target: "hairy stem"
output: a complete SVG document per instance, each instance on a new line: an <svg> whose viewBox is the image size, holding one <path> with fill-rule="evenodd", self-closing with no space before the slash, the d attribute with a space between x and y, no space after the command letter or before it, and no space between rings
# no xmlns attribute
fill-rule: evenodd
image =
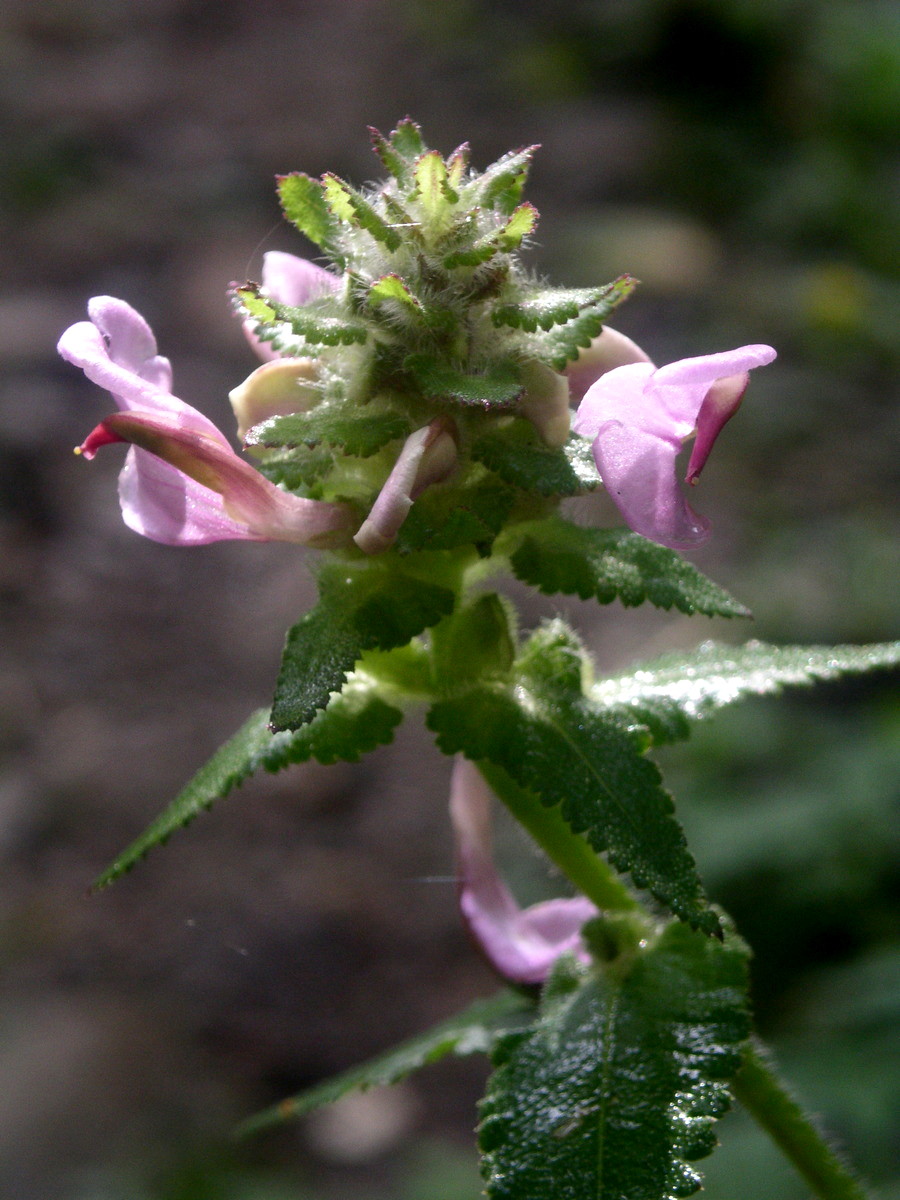
<svg viewBox="0 0 900 1200"><path fill-rule="evenodd" d="M641 906L604 860L598 856L582 836L573 832L562 816L558 806L549 808L531 793L519 787L503 769L486 762L479 762L478 767L491 787L513 815L527 830L548 856L581 891L603 911L633 911Z"/></svg>
<svg viewBox="0 0 900 1200"><path fill-rule="evenodd" d="M768 1054L757 1040L752 1040L745 1052L742 1065L733 1083L733 1090L736 1097L774 1141L821 1200L869 1200L868 1194L857 1179L840 1159L779 1078Z"/></svg>

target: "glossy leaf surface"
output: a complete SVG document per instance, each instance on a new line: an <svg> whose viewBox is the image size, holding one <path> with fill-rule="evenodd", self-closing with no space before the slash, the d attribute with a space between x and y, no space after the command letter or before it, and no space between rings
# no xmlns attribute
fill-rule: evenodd
<svg viewBox="0 0 900 1200"><path fill-rule="evenodd" d="M547 989L540 1016L531 1031L505 1038L494 1053L495 1069L481 1108L480 1142L488 1194L494 1200L671 1200L695 1193L702 1178L689 1164L709 1154L715 1145L714 1122L730 1106L726 1083L739 1067L742 1045L749 1031L745 950L730 939L724 944L672 922L652 944L638 950L631 962L618 960L593 972L575 972L570 963L561 963Z"/></svg>
<svg viewBox="0 0 900 1200"><path fill-rule="evenodd" d="M689 615L699 613L710 616L750 617L747 609L678 554L626 529L581 528L556 515L512 529L510 559L516 577L547 594L576 594L583 599L594 598L604 605L618 598L625 606L636 606L646 601L664 609L675 608Z"/></svg>

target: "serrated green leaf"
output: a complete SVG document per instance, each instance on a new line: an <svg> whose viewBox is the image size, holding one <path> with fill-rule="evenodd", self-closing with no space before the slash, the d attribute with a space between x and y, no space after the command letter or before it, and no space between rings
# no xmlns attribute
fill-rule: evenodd
<svg viewBox="0 0 900 1200"><path fill-rule="evenodd" d="M599 529L578 527L555 514L547 518L518 526L510 531L509 540L516 548L507 550L516 577L547 594L576 594L583 599L594 598L604 605L618 598L625 606L635 606L647 601L664 610L674 608L689 615L700 613L708 616L749 617L750 611L675 552L626 529Z"/></svg>
<svg viewBox="0 0 900 1200"><path fill-rule="evenodd" d="M600 481L592 460L586 470L578 469L583 460L573 453L578 450L578 442L583 440L572 435L564 448L551 448L544 443L530 421L519 417L501 428L490 430L477 439L472 448L472 456L510 485L546 496L575 496L599 486Z"/></svg>
<svg viewBox="0 0 900 1200"><path fill-rule="evenodd" d="M505 523L515 499L513 490L501 483L486 480L466 488L461 492L457 489L428 488L414 503L398 535L397 548L403 553L421 550L447 550L471 543L487 552Z"/></svg>
<svg viewBox="0 0 900 1200"><path fill-rule="evenodd" d="M539 331L531 335L530 344L535 355L541 358L558 371L563 371L568 363L577 358L581 349L588 347L593 339L598 336L611 312L628 297L637 285L637 280L630 276L623 275L608 286L603 300L587 309L565 324L546 331Z"/></svg>
<svg viewBox="0 0 900 1200"><path fill-rule="evenodd" d="M416 1071L449 1056L462 1057L477 1053L489 1053L500 1038L528 1027L537 1012L534 1002L517 992L503 991L491 999L477 1001L462 1012L370 1061L313 1087L245 1121L236 1132L239 1137L251 1135L265 1128L295 1118L340 1099L348 1093L396 1083Z"/></svg>
<svg viewBox="0 0 900 1200"><path fill-rule="evenodd" d="M482 372L470 374L455 370L436 357L424 354L413 354L406 357L402 366L413 378L426 397L494 410L512 408L523 392L523 386L515 363L500 361L488 367Z"/></svg>
<svg viewBox="0 0 900 1200"><path fill-rule="evenodd" d="M647 726L657 744L687 737L690 721L703 720L722 707L750 695L778 694L785 686L807 686L820 681L836 680L845 675L900 666L900 642L855 646L800 646L776 647L752 640L740 648L708 642L689 654L669 654L591 686L590 695L592 701L625 720Z"/></svg>
<svg viewBox="0 0 900 1200"><path fill-rule="evenodd" d="M497 208L506 213L511 213L518 205L534 153L540 147L533 145L520 150L509 152L488 167L477 179L472 190L472 203L489 208Z"/></svg>
<svg viewBox="0 0 900 1200"><path fill-rule="evenodd" d="M396 230L391 227L362 195L334 174L327 173L322 180L326 205L337 219L364 230L376 240L392 251L399 247L402 239Z"/></svg>
<svg viewBox="0 0 900 1200"><path fill-rule="evenodd" d="M410 118L404 118L390 134L389 141L398 154L409 160L414 160L427 150L423 140L420 126Z"/></svg>
<svg viewBox="0 0 900 1200"><path fill-rule="evenodd" d="M617 870L630 873L636 885L647 889L687 923L714 934L719 928L718 918L708 907L696 869L656 765L644 756L645 738L625 724L618 715L581 694L581 648L562 622L551 622L536 633L525 647L509 682L483 683L458 696L435 703L426 719L445 754L463 753L475 762L486 760L502 768L517 784L537 795L546 807L558 806L573 832L583 834L596 852L605 852Z"/></svg>
<svg viewBox="0 0 900 1200"><path fill-rule="evenodd" d="M340 345L363 344L369 336L365 326L332 316L314 303L304 307L287 306L261 295L258 284L247 283L234 292L238 314L255 323L254 328L257 337L284 353L301 353L306 349L304 342L313 345ZM329 306L333 303L329 297L324 303Z"/></svg>
<svg viewBox="0 0 900 1200"><path fill-rule="evenodd" d="M322 183L303 173L298 172L277 177L277 188L280 202L286 218L303 234L319 246L333 251L339 231L339 225L326 204Z"/></svg>
<svg viewBox="0 0 900 1200"><path fill-rule="evenodd" d="M391 441L408 436L411 431L409 419L396 412L368 412L345 406L320 405L308 412L274 417L253 427L248 431L245 441L246 445L270 448L290 448L304 445L311 448L323 444L339 447L350 456L369 457Z"/></svg>
<svg viewBox="0 0 900 1200"><path fill-rule="evenodd" d="M600 288L582 289L550 288L534 292L518 303L500 305L492 311L492 319L495 325L503 325L532 332L539 329L547 331L556 326L563 325L589 310L588 315L602 319L608 314L611 294L616 297L615 303L622 302L616 282Z"/></svg>
<svg viewBox="0 0 900 1200"><path fill-rule="evenodd" d="M468 143L462 143L447 159L448 180L452 188L456 189L463 183L470 156L470 148Z"/></svg>
<svg viewBox="0 0 900 1200"><path fill-rule="evenodd" d="M368 130L374 150L387 170L401 185L408 181L410 164L405 156L398 151L392 140L386 138L375 127L369 127Z"/></svg>
<svg viewBox="0 0 900 1200"><path fill-rule="evenodd" d="M397 274L388 274L374 281L369 290L370 299L376 303L386 300L393 300L401 303L413 309L421 310L421 304L413 295L403 280Z"/></svg>
<svg viewBox="0 0 900 1200"><path fill-rule="evenodd" d="M538 215L537 211L531 203L527 202L516 208L502 226L479 238L470 245L447 254L444 259L444 266L450 269L460 266L474 267L483 264L499 253L508 253L518 248L523 240L536 226Z"/></svg>
<svg viewBox="0 0 900 1200"><path fill-rule="evenodd" d="M727 1082L736 1072L748 1030L746 950L731 938L723 945L673 922L627 966L584 974L580 980L549 983L540 1017L530 1032L513 1034L500 1042L494 1053L495 1070L482 1103L479 1136L488 1197L503 1200L675 1200L695 1193L702 1178L689 1164L709 1154L715 1146L714 1121L730 1107Z"/></svg>
<svg viewBox="0 0 900 1200"><path fill-rule="evenodd" d="M269 729L269 709L261 709L254 713L235 735L202 767L168 807L103 873L93 884L94 889L104 888L127 872L155 846L162 843L261 768L273 772L313 758L326 765L339 761L355 762L364 754L392 741L394 730L402 719L402 712L379 698L376 683L361 674L354 676L344 689L312 723L292 733L272 734Z"/></svg>
<svg viewBox="0 0 900 1200"><path fill-rule="evenodd" d="M341 690L347 676L364 651L374 649L389 650L403 645L454 610L454 594L450 589L403 573L395 564L378 561L355 567L332 563L319 574L320 602L288 632L270 720L274 730L296 729L312 721L317 711L328 706L330 694Z"/></svg>
<svg viewBox="0 0 900 1200"><path fill-rule="evenodd" d="M448 205L457 204L459 197L449 184L446 165L439 152L431 151L421 155L414 168L416 187L412 198L418 199L428 217L433 219L444 211Z"/></svg>

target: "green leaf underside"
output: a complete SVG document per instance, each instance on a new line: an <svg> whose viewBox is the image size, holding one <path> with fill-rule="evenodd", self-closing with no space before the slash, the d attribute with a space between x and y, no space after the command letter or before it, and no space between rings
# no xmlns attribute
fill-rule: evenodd
<svg viewBox="0 0 900 1200"><path fill-rule="evenodd" d="M482 205L487 208L495 207L504 212L509 213L518 205L534 153L539 148L534 145L518 151L512 151L504 155L485 170L479 178L471 197L471 203Z"/></svg>
<svg viewBox="0 0 900 1200"><path fill-rule="evenodd" d="M574 496L597 487L600 482L592 458L586 458L582 448L586 440L571 434L565 446L559 449L548 447L541 439L531 422L523 418L517 418L503 429L490 431L477 439L472 448L472 456L510 485L546 496Z"/></svg>
<svg viewBox="0 0 900 1200"><path fill-rule="evenodd" d="M672 1200L693 1194L700 1187L701 1175L688 1164L709 1154L715 1146L714 1121L730 1107L727 1083L739 1067L741 1048L749 1030L745 951L730 941L723 945L673 922L650 948L641 952L624 975L614 969L567 976L564 962L547 988L540 1018L529 1032L502 1039L494 1053L495 1070L482 1103L479 1136L488 1196L497 1200Z"/></svg>
<svg viewBox="0 0 900 1200"><path fill-rule="evenodd" d="M536 1007L532 1001L518 993L505 991L490 999L476 1002L462 1012L370 1061L319 1084L247 1120L237 1130L237 1136L246 1136L278 1123L301 1116L319 1107L335 1102L350 1092L394 1084L414 1072L449 1056L462 1057L477 1053L489 1053L500 1038L528 1026L534 1018Z"/></svg>
<svg viewBox="0 0 900 1200"><path fill-rule="evenodd" d="M291 448L303 445L312 448L320 444L341 447L348 455L362 457L371 456L391 441L406 437L411 431L411 423L402 414L390 412L369 412L343 406L321 405L308 412L274 417L252 428L245 439L247 445L260 446L268 448Z"/></svg>
<svg viewBox="0 0 900 1200"><path fill-rule="evenodd" d="M504 325L533 332L539 329L546 331L574 320L582 313L604 320L611 310L626 297L622 294L630 292L631 287L626 288L626 279L633 284L628 276L600 288L584 289L551 288L533 293L521 302L496 307L491 314L495 325Z"/></svg>
<svg viewBox="0 0 900 1200"><path fill-rule="evenodd" d="M399 247L402 240L400 234L388 224L384 220L366 199L348 184L330 172L323 176L322 184L326 204L335 217L365 231L377 241L386 246L388 250L393 251Z"/></svg>
<svg viewBox="0 0 900 1200"><path fill-rule="evenodd" d="M500 361L481 373L467 374L447 366L436 358L423 354L412 354L404 360L404 368L413 378L418 386L427 397L438 400L447 400L469 406L476 406L494 410L512 407L524 390L515 364Z"/></svg>
<svg viewBox="0 0 900 1200"><path fill-rule="evenodd" d="M326 204L322 184L304 173L298 172L278 177L278 193L285 216L302 233L321 248L333 247L340 227Z"/></svg>
<svg viewBox="0 0 900 1200"><path fill-rule="evenodd" d="M647 727L656 743L670 742L687 736L690 722L704 719L722 707L750 695L778 694L785 686L808 686L818 681L838 680L844 675L900 666L900 642L855 646L800 646L778 647L752 641L738 647L707 642L691 653L666 655L628 672L597 682L590 690L591 701L624 720Z"/></svg>
<svg viewBox="0 0 900 1200"><path fill-rule="evenodd" d="M605 322L616 307L629 297L639 281L626 275L613 282L601 303L584 311L564 325L558 325L547 331L538 330L529 337L535 355L544 358L555 370L562 371L569 362L577 358L580 350L589 346L592 339L598 336Z"/></svg>
<svg viewBox="0 0 900 1200"><path fill-rule="evenodd" d="M636 885L650 891L684 921L711 934L719 931L718 917L709 909L694 863L655 764L643 755L645 740L638 731L627 729L617 714L605 710L581 695L578 660L573 668L564 660L575 655L561 622L552 622L533 637L509 682L485 683L433 705L426 721L444 754L462 753L474 761L486 760L504 769L511 778L550 807L561 805L561 814L574 833L583 834L596 852L605 852L618 871L629 872Z"/></svg>
<svg viewBox="0 0 900 1200"><path fill-rule="evenodd" d="M369 335L365 327L315 310L311 307L302 308L283 305L262 296L257 284L248 284L235 291L242 315L255 322L254 331L258 338L285 352L300 353L304 343L329 346L363 344ZM324 303L331 304L333 299L327 298Z"/></svg>
<svg viewBox="0 0 900 1200"><path fill-rule="evenodd" d="M110 866L94 883L93 889L103 888L130 870L150 849L163 842L261 768L273 773L293 764L315 759L326 765L339 761L357 762L362 755L391 742L395 728L402 719L402 713L378 697L373 684L362 675L353 677L343 691L316 720L293 733L272 734L269 729L269 709L261 709L254 713L241 728L197 773L169 806Z"/></svg>
<svg viewBox="0 0 900 1200"><path fill-rule="evenodd" d="M332 692L340 692L347 675L366 649L389 650L403 645L453 611L454 595L450 589L404 574L393 565L368 563L363 569L332 564L320 573L320 603L288 632L270 720L274 730L296 729L312 720L317 710L326 708Z"/></svg>
<svg viewBox="0 0 900 1200"><path fill-rule="evenodd" d="M575 594L583 599L594 598L604 605L618 598L625 606L637 606L647 601L664 610L675 608L688 615L699 613L709 616L750 617L747 609L674 551L650 541L626 529L581 528L555 515L517 527L512 533L520 542L509 558L517 578L547 594Z"/></svg>

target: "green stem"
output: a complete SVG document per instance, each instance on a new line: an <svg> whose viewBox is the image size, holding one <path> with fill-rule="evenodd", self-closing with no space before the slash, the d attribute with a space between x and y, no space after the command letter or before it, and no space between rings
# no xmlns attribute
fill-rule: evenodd
<svg viewBox="0 0 900 1200"><path fill-rule="evenodd" d="M503 769L481 760L477 765L488 783L517 820L524 826L548 856L581 891L601 909L607 911L634 911L641 906L604 860L600 858L581 835L574 833L564 819L558 806L549 808L531 793L518 786Z"/></svg>
<svg viewBox="0 0 900 1200"><path fill-rule="evenodd" d="M742 1065L733 1083L733 1090L736 1097L770 1136L821 1200L868 1200L868 1194L857 1179L838 1157L778 1077L767 1053L758 1042L752 1041L745 1052Z"/></svg>

